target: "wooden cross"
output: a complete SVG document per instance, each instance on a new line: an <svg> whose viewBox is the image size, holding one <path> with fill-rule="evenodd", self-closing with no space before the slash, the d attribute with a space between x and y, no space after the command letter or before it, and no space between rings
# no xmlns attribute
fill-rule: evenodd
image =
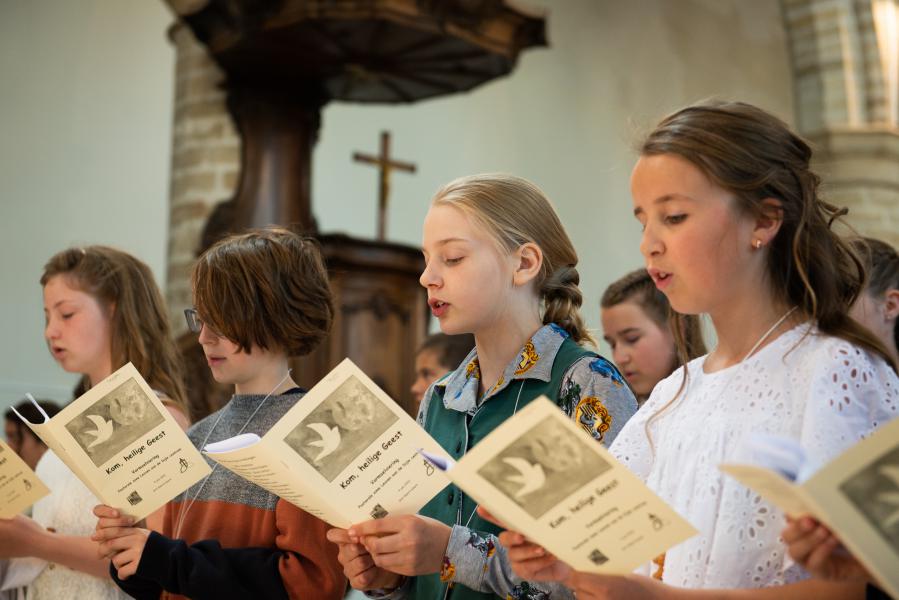
<svg viewBox="0 0 899 600"><path fill-rule="evenodd" d="M413 163L390 160L390 133L384 130L381 134L381 142L380 155L374 156L356 152L352 155L354 161L378 166L380 171L379 184L377 240L382 241L386 238L386 216L390 185L390 172L395 169L411 173L416 173L416 165Z"/></svg>

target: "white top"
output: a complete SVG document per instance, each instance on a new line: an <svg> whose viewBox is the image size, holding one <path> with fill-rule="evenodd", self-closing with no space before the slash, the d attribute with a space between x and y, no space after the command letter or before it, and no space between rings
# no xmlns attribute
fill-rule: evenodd
<svg viewBox="0 0 899 600"><path fill-rule="evenodd" d="M96 519L91 510L100 502L51 450L46 450L34 471L52 492L34 504L33 517L41 526L53 528L60 534L78 536L89 536L95 531ZM120 591L110 578L102 580L88 574L72 570L66 567L50 563L31 584L28 595L28 600L58 600L69 599L114 600L127 599L127 595Z"/></svg>
<svg viewBox="0 0 899 600"><path fill-rule="evenodd" d="M899 378L884 361L842 340L820 334L817 329L803 324L785 333L740 364L707 375L702 369L705 356L688 363L688 385L674 404L649 425L654 454L644 429L648 419L675 396L682 382L683 368L659 383L646 403L628 423L615 440L610 450L701 533L666 552L663 581L674 586L694 588L755 588L789 583L806 577L805 572L788 557L779 536L784 524L783 514L733 479L717 470L719 462L740 462L738 451L743 435L757 431L796 439L814 462L823 465L883 423L899 415Z"/></svg>

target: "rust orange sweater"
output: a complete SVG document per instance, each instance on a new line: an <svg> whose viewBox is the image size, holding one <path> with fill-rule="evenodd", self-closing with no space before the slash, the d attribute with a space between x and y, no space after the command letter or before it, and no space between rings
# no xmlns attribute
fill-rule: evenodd
<svg viewBox="0 0 899 600"><path fill-rule="evenodd" d="M326 540L327 524L221 467L217 467L205 482L200 482L167 506L163 534L152 533L148 539L135 576L123 581L112 575L120 587L135 598L247 598L251 597L337 600L343 598L346 582L337 558L337 547ZM263 434L303 396L298 389L285 394L270 397L254 415L263 396L235 396L224 408L194 425L187 433L197 447L236 435L246 423L243 433Z"/></svg>

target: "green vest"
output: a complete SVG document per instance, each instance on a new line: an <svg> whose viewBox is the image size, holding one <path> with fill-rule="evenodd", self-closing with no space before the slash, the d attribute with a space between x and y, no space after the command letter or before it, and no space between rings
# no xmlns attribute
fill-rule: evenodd
<svg viewBox="0 0 899 600"><path fill-rule="evenodd" d="M446 408L443 402L445 387L435 386L428 409L424 428L456 461L504 421L512 415L517 401L518 410L543 394L558 404L563 376L572 364L582 357L596 354L583 348L566 337L555 356L549 382L531 378L511 381L503 390L487 400L470 420L466 413ZM476 503L451 483L418 512L423 515L436 519L448 525L461 524L477 531L498 535L501 529L480 517L475 511ZM423 600L441 600L448 584L441 582L438 573L415 577L411 585L411 598ZM463 585L453 585L446 598L456 600L497 598L494 594L475 591Z"/></svg>

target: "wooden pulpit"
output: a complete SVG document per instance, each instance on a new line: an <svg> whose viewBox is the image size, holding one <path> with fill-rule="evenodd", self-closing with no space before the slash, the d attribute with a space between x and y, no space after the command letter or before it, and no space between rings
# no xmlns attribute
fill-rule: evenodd
<svg viewBox="0 0 899 600"><path fill-rule="evenodd" d="M322 106L333 100L370 103L407 103L471 89L512 71L522 49L545 45L545 19L499 0L253 0L165 0L225 73L229 107L242 141L241 175L236 196L227 203L228 221L217 234L274 224L290 225L320 239L331 279L337 313L331 337L310 356L295 359L294 379L304 386L312 385L345 357L350 357L403 406L410 407L415 351L426 334L428 311L425 291L418 283L423 263L419 249L387 242L354 239L341 235L320 235L315 224L310 196L311 156L319 130ZM387 175L382 172L379 228L383 237L386 206ZM191 394L215 389L197 382ZM379 165L390 160L383 147Z"/></svg>
<svg viewBox="0 0 899 600"><path fill-rule="evenodd" d="M311 386L346 357L350 358L392 397L409 411L414 404L410 389L414 379L414 359L416 350L426 335L429 315L425 289L418 283L423 267L423 259L419 249L397 244L357 239L342 235L319 235L319 239L326 262L335 299L335 318L331 334L318 350L308 356L294 360L294 379L304 387Z"/></svg>

